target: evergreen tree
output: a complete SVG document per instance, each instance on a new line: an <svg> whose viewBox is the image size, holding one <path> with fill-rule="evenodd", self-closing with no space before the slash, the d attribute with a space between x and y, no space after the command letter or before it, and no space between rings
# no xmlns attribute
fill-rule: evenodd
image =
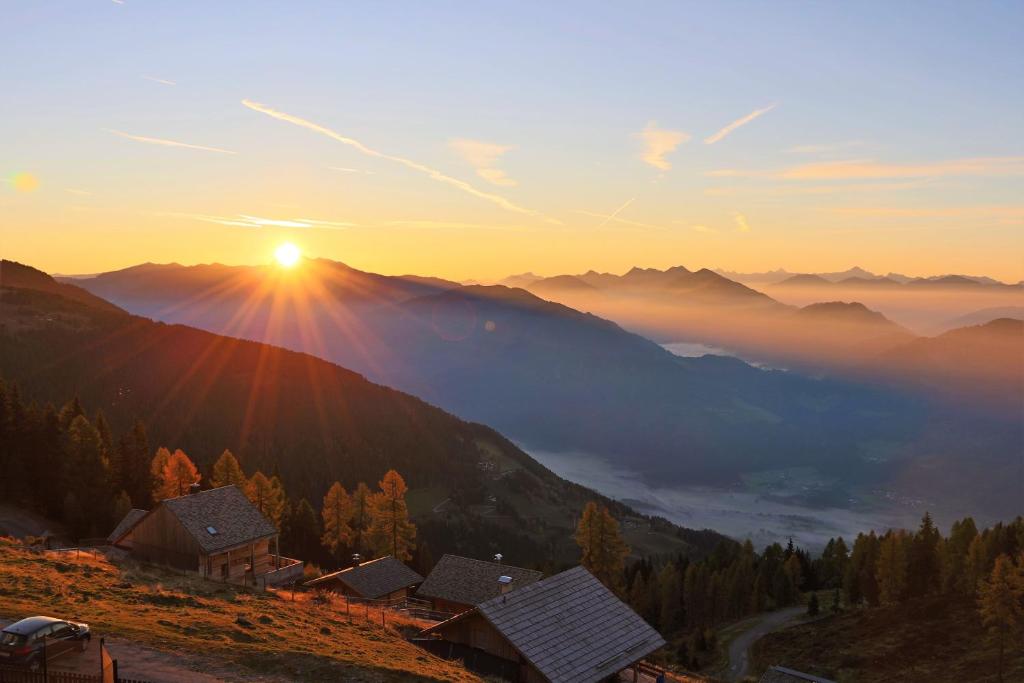
<svg viewBox="0 0 1024 683"><path fill-rule="evenodd" d="M998 681L1003 681L1004 652L1007 641L1024 631L1024 575L1021 567L1015 567L1009 556L1001 555L995 561L993 569L987 580L983 581L979 589L979 610L983 623L998 646ZM1024 565L1024 555L1020 558Z"/></svg>
<svg viewBox="0 0 1024 683"><path fill-rule="evenodd" d="M659 622L662 632L672 632L682 625L682 587L679 574L675 567L672 563L666 563L656 577L659 588L660 615Z"/></svg>
<svg viewBox="0 0 1024 683"><path fill-rule="evenodd" d="M379 483L380 491L371 498L371 525L369 531L370 541L376 555L381 556L389 554L404 562L412 559L412 551L415 547L416 527L410 522L405 497L407 486L398 472L392 469L387 472Z"/></svg>
<svg viewBox="0 0 1024 683"><path fill-rule="evenodd" d="M132 508L131 501L127 493L122 490L115 497L112 503L111 521L116 524L124 518Z"/></svg>
<svg viewBox="0 0 1024 683"><path fill-rule="evenodd" d="M136 420L131 430L122 436L119 442L119 453L118 463L120 468L119 485L129 496L134 507L142 509L149 509L153 502L153 494L157 480L151 466L158 466L161 478L163 468L171 454L165 449L151 460L149 456L149 446L145 427L141 420Z"/></svg>
<svg viewBox="0 0 1024 683"><path fill-rule="evenodd" d="M211 487L216 488L231 485L235 485L244 491L248 481L238 461L229 449L225 449L214 464L212 470L210 481Z"/></svg>
<svg viewBox="0 0 1024 683"><path fill-rule="evenodd" d="M187 495L191 486L199 481L201 477L196 466L187 455L180 449L176 449L164 465L161 473L156 499L161 500Z"/></svg>
<svg viewBox="0 0 1024 683"><path fill-rule="evenodd" d="M59 420L62 431L67 432L75 418L86 415L77 396L63 406L59 414Z"/></svg>
<svg viewBox="0 0 1024 683"><path fill-rule="evenodd" d="M607 508L603 506L599 508L595 502L589 502L585 507L576 531L576 541L581 549L581 564L603 583L616 592L621 589L625 559L629 553L629 548L621 536L618 523L611 515Z"/></svg>
<svg viewBox="0 0 1024 683"><path fill-rule="evenodd" d="M902 600L905 596L907 588L907 570L908 558L907 553L908 541L906 531L889 531L883 538L880 544L876 570L876 577L879 593L879 600L884 604L893 604Z"/></svg>
<svg viewBox="0 0 1024 683"><path fill-rule="evenodd" d="M817 593L812 592L808 603L808 607L807 612L808 616L818 616L820 609Z"/></svg>
<svg viewBox="0 0 1024 683"><path fill-rule="evenodd" d="M65 490L73 493L81 514L66 521L78 536L105 534L109 531L111 491L107 462L103 456L100 435L83 415L79 415L72 420L68 432L69 451L68 474Z"/></svg>
<svg viewBox="0 0 1024 683"><path fill-rule="evenodd" d="M910 545L908 563L908 591L911 596L921 596L936 592L940 588L941 572L939 557L939 543L942 537L934 524L930 515L927 511L923 518L919 529L913 538Z"/></svg>
<svg viewBox="0 0 1024 683"><path fill-rule="evenodd" d="M306 560L317 557L319 553L320 541L320 531L316 513L306 498L302 498L288 516L286 528L282 536L282 541L287 552L292 556Z"/></svg>
<svg viewBox="0 0 1024 683"><path fill-rule="evenodd" d="M344 551L350 544L352 540L352 529L349 524L352 514L352 501L344 487L338 482L334 482L323 499L322 515L323 525L322 545L339 561Z"/></svg>

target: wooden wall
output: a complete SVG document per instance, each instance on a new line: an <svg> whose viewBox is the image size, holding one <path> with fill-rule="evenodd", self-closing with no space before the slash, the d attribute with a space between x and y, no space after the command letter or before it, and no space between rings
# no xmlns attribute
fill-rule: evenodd
<svg viewBox="0 0 1024 683"><path fill-rule="evenodd" d="M159 506L139 522L127 537L131 542L131 553L146 561L196 571L200 570L199 559L200 550L197 543L173 515L165 507Z"/></svg>

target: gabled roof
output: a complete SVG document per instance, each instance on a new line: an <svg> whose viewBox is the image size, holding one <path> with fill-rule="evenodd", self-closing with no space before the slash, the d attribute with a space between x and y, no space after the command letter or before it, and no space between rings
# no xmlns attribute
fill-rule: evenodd
<svg viewBox="0 0 1024 683"><path fill-rule="evenodd" d="M470 610L428 629L424 633L435 632L454 622L479 614L485 619L527 660L548 680L563 683L596 683L650 654L665 644L665 639L583 567L577 567L487 601Z"/></svg>
<svg viewBox="0 0 1024 683"><path fill-rule="evenodd" d="M146 515L147 511L140 509L131 509L121 520L110 534L107 539L111 543L115 543L127 533L140 520Z"/></svg>
<svg viewBox="0 0 1024 683"><path fill-rule="evenodd" d="M312 586L323 584L336 580L342 583L363 597L369 599L375 599L422 582L424 578L391 555L319 577L306 583Z"/></svg>
<svg viewBox="0 0 1024 683"><path fill-rule="evenodd" d="M440 599L468 605L476 605L500 594L500 586L498 579L502 576L512 577L511 590L531 584L542 578L542 572L449 554L445 554L437 563L417 591L417 597Z"/></svg>
<svg viewBox="0 0 1024 683"><path fill-rule="evenodd" d="M154 509L142 516L111 541L116 544L131 530L162 506L181 523L186 531L197 543L204 554L220 552L277 534L278 530L248 499L235 484L174 498L160 501Z"/></svg>
<svg viewBox="0 0 1024 683"><path fill-rule="evenodd" d="M767 669L760 679L758 683L835 683L828 679L808 674L784 667L778 666L772 666Z"/></svg>

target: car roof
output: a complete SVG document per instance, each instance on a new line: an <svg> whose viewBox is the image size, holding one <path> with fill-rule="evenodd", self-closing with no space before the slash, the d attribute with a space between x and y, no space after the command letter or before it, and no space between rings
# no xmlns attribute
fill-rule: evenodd
<svg viewBox="0 0 1024 683"><path fill-rule="evenodd" d="M3 629L4 632L13 633L21 635L29 635L35 632L44 626L64 621L53 617L41 616L35 616L23 619Z"/></svg>

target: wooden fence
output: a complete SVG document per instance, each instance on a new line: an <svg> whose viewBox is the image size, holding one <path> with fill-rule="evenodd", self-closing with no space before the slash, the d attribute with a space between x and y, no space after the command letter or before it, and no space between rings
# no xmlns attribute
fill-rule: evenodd
<svg viewBox="0 0 1024 683"><path fill-rule="evenodd" d="M94 675L52 670L34 672L21 668L5 666L0 666L0 683L102 683L101 675ZM145 681L117 677L117 683L148 683Z"/></svg>

